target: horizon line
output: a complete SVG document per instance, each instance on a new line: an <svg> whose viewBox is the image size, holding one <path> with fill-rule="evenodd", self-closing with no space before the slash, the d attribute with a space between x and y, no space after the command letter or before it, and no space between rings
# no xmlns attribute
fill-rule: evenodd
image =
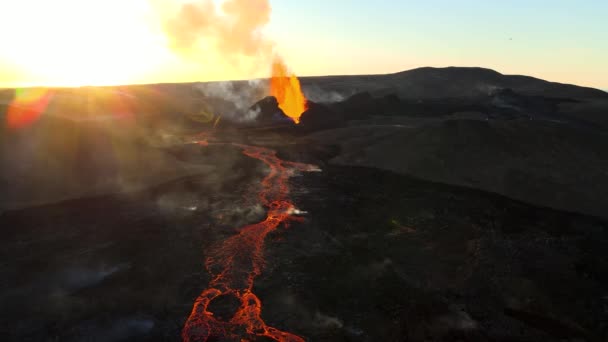
<svg viewBox="0 0 608 342"><path fill-rule="evenodd" d="M260 80L268 80L272 77L254 77L245 79L221 79L201 81L179 81L173 82L169 81L153 82L140 82L121 84L101 84L97 85L93 84L74 85L64 84L66 85L58 84L53 85L41 83L39 84L26 84L11 86L0 86L0 91L20 89L34 89L38 88L59 89L103 88L141 86L168 85L193 84L198 83L240 82L244 82ZM516 76L529 77L535 79L557 84L568 85L599 90L608 93L608 87L604 88L554 81L549 80L533 76L522 74L505 74L495 69L481 66L459 66L451 65L443 67L424 66L392 72L384 73L351 73L333 74L311 75L295 75L300 79L312 78L333 77L373 76L387 76L422 69L448 69L452 68L463 69L480 69L492 71L504 76Z"/></svg>

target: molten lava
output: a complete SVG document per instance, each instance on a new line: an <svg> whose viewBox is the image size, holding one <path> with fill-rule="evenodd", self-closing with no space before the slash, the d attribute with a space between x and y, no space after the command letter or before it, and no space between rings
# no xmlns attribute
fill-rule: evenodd
<svg viewBox="0 0 608 342"><path fill-rule="evenodd" d="M286 66L282 60L278 58L274 61L272 68L272 76L270 82L270 95L276 98L282 111L297 124L299 123L301 114L307 110L307 100L302 92L299 80L294 74L289 72Z"/></svg>
<svg viewBox="0 0 608 342"><path fill-rule="evenodd" d="M184 341L205 341L210 340L250 341L263 337L282 342L294 341L303 342L302 337L267 326L261 317L262 304L260 300L252 291L255 278L260 275L264 264L263 250L266 236L283 224L299 219L291 215L297 211L288 198L289 191L288 180L294 171L317 171L316 166L284 161L277 157L275 151L265 148L252 146L232 144L242 149L244 155L263 161L270 169L268 174L261 182L261 189L258 195L260 201L268 210L265 220L239 229L239 233L225 240L213 247L205 263L206 268L212 277L208 287L196 300L192 311L183 328L182 337ZM216 316L210 310L210 305L213 301L230 296L240 304L233 316L228 318Z"/></svg>

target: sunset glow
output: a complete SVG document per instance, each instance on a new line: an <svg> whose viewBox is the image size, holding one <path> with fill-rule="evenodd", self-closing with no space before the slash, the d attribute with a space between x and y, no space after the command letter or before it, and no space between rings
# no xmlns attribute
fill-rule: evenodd
<svg viewBox="0 0 608 342"><path fill-rule="evenodd" d="M18 85L28 85L39 84L60 86L103 85L127 83L135 82L155 67L166 53L162 36L153 33L152 28L146 21L150 11L147 0L137 0L123 1L112 0L103 2L70 0L46 1L28 0L24 1L14 1L3 9L3 19L0 25L0 37L3 43L1 49L2 62L8 61L18 70L13 70L15 80L1 79L0 83L9 83L14 82ZM0 77L4 78L6 71L0 70Z"/></svg>
<svg viewBox="0 0 608 342"><path fill-rule="evenodd" d="M54 0L8 0L0 2L0 41L0 87L105 85L147 83L209 81L266 77L271 56L279 53L299 76L391 73L420 67L477 66L493 69L504 74L523 74L553 81L606 89L608 76L608 50L602 42L608 5L599 1L593 6L578 6L572 2L540 0L533 5L521 0L500 5L498 11L490 5L479 6L479 2L458 3L441 0L434 4L419 2L389 2L378 5L367 1L331 2L316 0L304 2L291 0L279 1L239 0L226 7L227 0ZM544 16L535 16L536 10L523 10L530 7L552 9ZM487 18L481 25L472 25L473 18ZM511 19L523 14L520 22ZM254 13L248 17L241 13Z"/></svg>

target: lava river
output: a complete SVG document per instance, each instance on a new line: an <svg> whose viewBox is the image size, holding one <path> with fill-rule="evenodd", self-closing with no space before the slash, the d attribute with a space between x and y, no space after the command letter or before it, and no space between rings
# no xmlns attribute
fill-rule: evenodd
<svg viewBox="0 0 608 342"><path fill-rule="evenodd" d="M262 337L277 341L304 341L301 337L266 325L261 316L262 305L260 300L252 291L255 278L260 274L264 265L264 245L266 236L281 225L287 225L290 221L298 220L296 207L289 200L289 178L297 172L318 171L317 166L285 161L277 157L275 151L261 147L232 144L241 149L246 156L260 160L269 167L269 172L263 180L258 194L259 200L267 209L267 215L263 221L240 228L237 234L215 245L208 255L205 265L212 278L208 286L195 301L192 311L183 328L182 337L184 341L206 341L210 338L231 341L252 341ZM219 317L208 309L212 302L220 298L229 297L240 304L231 318Z"/></svg>

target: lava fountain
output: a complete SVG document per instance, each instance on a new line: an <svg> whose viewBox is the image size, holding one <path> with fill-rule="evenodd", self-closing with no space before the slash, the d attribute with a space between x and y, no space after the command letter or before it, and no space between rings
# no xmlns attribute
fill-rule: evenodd
<svg viewBox="0 0 608 342"><path fill-rule="evenodd" d="M270 95L276 98L280 109L297 124L300 122L300 117L307 109L307 102L306 98L302 92L300 83L297 77L289 71L283 60L277 57L274 62L272 68L272 76L270 80Z"/></svg>
<svg viewBox="0 0 608 342"><path fill-rule="evenodd" d="M260 300L252 291L255 278L260 275L264 265L264 245L266 236L280 226L300 218L292 215L297 210L289 198L289 179L295 172L318 171L317 167L313 165L284 161L277 157L275 151L262 147L234 144L232 145L242 149L243 155L263 161L270 171L261 182L258 199L267 209L267 215L263 221L240 228L237 234L212 247L205 262L206 267L212 279L207 287L195 301L192 311L182 331L183 341L206 341L211 338L232 341L252 341L262 337L281 342L304 342L301 337L266 325L261 316L262 304ZM214 300L226 296L233 297L239 305L231 318L216 317L208 307Z"/></svg>

